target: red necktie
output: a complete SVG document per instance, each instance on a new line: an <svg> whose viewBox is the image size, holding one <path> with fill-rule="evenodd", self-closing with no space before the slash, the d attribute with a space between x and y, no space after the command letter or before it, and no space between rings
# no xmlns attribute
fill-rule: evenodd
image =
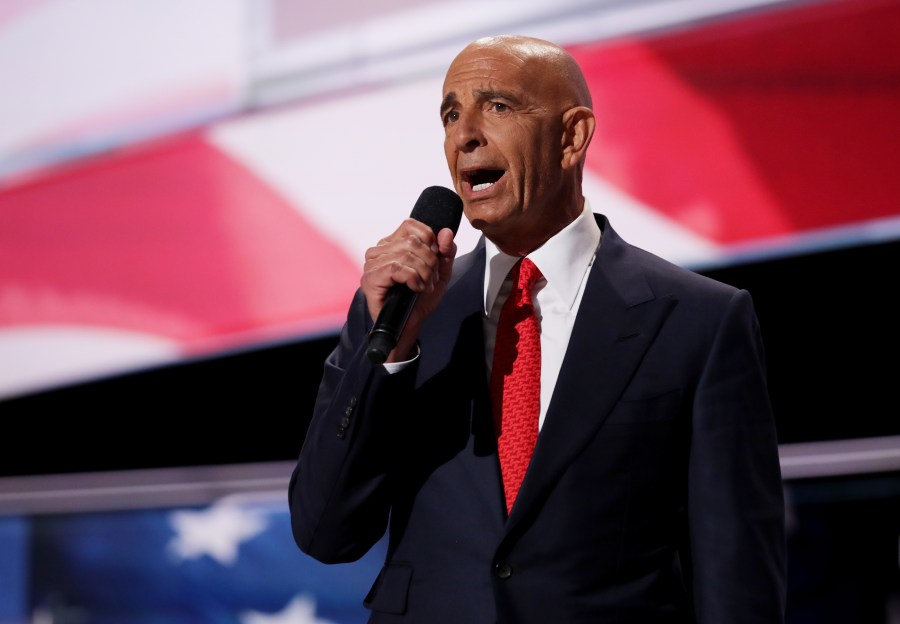
<svg viewBox="0 0 900 624"><path fill-rule="evenodd" d="M540 356L540 331L531 296L531 289L542 274L529 259L523 258L511 269L513 288L501 311L497 329L491 380L492 406L498 434L498 450L508 512L511 510L531 457L538 435L541 363Z"/></svg>

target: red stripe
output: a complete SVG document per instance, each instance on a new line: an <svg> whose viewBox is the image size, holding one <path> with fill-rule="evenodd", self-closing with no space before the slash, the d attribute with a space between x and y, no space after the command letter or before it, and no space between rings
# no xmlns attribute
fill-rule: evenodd
<svg viewBox="0 0 900 624"><path fill-rule="evenodd" d="M594 97L599 127L588 156L588 168L628 193L702 235L722 243L745 242L764 237L844 225L895 215L900 182L894 172L900 155L900 4L881 0L857 0L768 11L660 34L644 40L578 46L571 51L584 66Z"/></svg>
<svg viewBox="0 0 900 624"><path fill-rule="evenodd" d="M82 324L134 330L174 339L187 346L210 337L257 330L273 325L313 322L342 314L358 281L359 269L338 246L326 239L289 204L250 172L194 134L93 161L5 191L0 198L0 326L36 323Z"/></svg>

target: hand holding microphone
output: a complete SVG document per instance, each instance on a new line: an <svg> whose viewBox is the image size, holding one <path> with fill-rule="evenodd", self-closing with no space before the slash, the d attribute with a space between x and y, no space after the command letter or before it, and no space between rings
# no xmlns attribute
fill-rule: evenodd
<svg viewBox="0 0 900 624"><path fill-rule="evenodd" d="M370 249L367 254L363 288L369 298L377 289L376 278L383 281L387 272L395 282L389 289L369 335L368 356L375 363L382 364L397 345L420 294L408 286L408 282L433 279L433 271L439 271L442 265L448 273L452 255L448 258L443 251L439 253L438 264L434 264L433 251L423 245L414 230L419 224L405 224L384 241L384 245ZM428 227L436 237L443 228L448 228L456 235L463 211L461 199L452 190L438 186L430 186L422 192L409 217ZM438 284L445 287L450 274L440 274ZM404 281L397 280L405 277Z"/></svg>

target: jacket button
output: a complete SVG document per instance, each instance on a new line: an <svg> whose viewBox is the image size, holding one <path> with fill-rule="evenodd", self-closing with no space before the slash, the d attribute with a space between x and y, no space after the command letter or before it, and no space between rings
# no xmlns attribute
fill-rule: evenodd
<svg viewBox="0 0 900 624"><path fill-rule="evenodd" d="M494 571L496 576L501 579L508 579L512 574L512 567L507 563L504 562L495 564Z"/></svg>

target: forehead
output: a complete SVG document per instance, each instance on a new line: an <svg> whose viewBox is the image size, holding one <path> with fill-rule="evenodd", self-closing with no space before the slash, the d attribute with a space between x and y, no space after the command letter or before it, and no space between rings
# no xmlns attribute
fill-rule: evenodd
<svg viewBox="0 0 900 624"><path fill-rule="evenodd" d="M464 50L453 61L446 75L443 87L443 96L454 93L458 98L475 91L501 87L505 90L517 91L525 87L534 72L530 71L530 64L523 55L510 50L493 47L477 47Z"/></svg>

